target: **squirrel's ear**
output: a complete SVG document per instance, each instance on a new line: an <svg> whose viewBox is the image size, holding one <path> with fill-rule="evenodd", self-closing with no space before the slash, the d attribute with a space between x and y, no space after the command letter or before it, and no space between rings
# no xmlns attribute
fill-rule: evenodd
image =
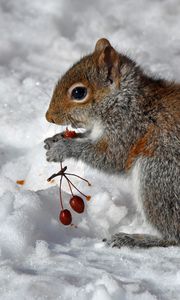
<svg viewBox="0 0 180 300"><path fill-rule="evenodd" d="M95 51L96 52L99 52L103 50L108 46L111 46L110 42L106 39L104 38L99 39L96 43L94 52Z"/></svg>
<svg viewBox="0 0 180 300"><path fill-rule="evenodd" d="M120 77L119 71L120 59L119 55L116 51L110 44L108 40L104 39L101 39L97 41L95 49L95 53L96 53L98 57L98 61L97 61L99 69L104 68L107 70L107 79L111 81L112 82L118 83L119 81L119 75Z"/></svg>

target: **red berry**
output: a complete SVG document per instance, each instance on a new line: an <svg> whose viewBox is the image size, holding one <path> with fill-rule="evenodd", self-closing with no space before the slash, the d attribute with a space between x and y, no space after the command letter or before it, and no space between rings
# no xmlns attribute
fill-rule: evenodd
<svg viewBox="0 0 180 300"><path fill-rule="evenodd" d="M63 132L63 137L66 138L75 138L77 135L78 134L74 131L67 130L69 129L67 127L64 133Z"/></svg>
<svg viewBox="0 0 180 300"><path fill-rule="evenodd" d="M74 195L76 196L73 196L70 200L70 202L69 202L72 209L78 213L83 213L85 205L84 206L84 202L82 198L78 196Z"/></svg>
<svg viewBox="0 0 180 300"><path fill-rule="evenodd" d="M70 225L72 221L72 216L70 211L66 209L65 209L61 211L59 215L59 219L62 224L65 225Z"/></svg>

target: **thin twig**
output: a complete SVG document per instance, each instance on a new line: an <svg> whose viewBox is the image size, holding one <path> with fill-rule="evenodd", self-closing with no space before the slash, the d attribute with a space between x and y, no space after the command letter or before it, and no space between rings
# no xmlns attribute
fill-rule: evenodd
<svg viewBox="0 0 180 300"><path fill-rule="evenodd" d="M64 209L62 199L62 190L61 192L62 181L63 175L61 175L60 182L60 189L59 187L60 195L60 202L62 210Z"/></svg>
<svg viewBox="0 0 180 300"><path fill-rule="evenodd" d="M57 173L55 173L48 178L47 181L49 182L50 181L54 178L58 176L63 175L67 168L66 165L63 169L62 167L61 170Z"/></svg>
<svg viewBox="0 0 180 300"><path fill-rule="evenodd" d="M73 196L75 195L73 194L71 185L69 181L65 175L64 173L64 176L68 183L70 191L72 195Z"/></svg>
<svg viewBox="0 0 180 300"><path fill-rule="evenodd" d="M69 181L72 186L81 194L85 197L87 196L81 192L69 179L64 173L64 177L65 177L67 181Z"/></svg>
<svg viewBox="0 0 180 300"><path fill-rule="evenodd" d="M88 186L91 186L90 182L87 180L83 178L78 175L70 173L64 173L64 175L68 175L77 177L86 182L87 182Z"/></svg>

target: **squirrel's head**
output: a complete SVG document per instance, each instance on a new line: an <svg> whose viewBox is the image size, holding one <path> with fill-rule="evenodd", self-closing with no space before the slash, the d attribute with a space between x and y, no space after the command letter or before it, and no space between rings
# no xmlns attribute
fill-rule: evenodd
<svg viewBox="0 0 180 300"><path fill-rule="evenodd" d="M95 120L99 121L99 108L96 114L96 108L100 106L105 98L110 97L114 90L118 89L120 84L120 56L113 47L112 47L107 39L103 38L97 41L94 52L89 55L84 57L78 62L72 66L58 82L55 88L46 116L48 121L56 124L63 125L71 124L72 126L79 127L84 127L86 128L92 125Z"/></svg>

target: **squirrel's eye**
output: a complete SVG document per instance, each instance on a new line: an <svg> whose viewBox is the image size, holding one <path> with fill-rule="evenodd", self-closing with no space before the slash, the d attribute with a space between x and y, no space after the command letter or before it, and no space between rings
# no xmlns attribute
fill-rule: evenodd
<svg viewBox="0 0 180 300"><path fill-rule="evenodd" d="M80 87L76 87L72 90L71 95L71 97L76 100L82 100L86 97L87 93L87 89L86 87L78 86Z"/></svg>

